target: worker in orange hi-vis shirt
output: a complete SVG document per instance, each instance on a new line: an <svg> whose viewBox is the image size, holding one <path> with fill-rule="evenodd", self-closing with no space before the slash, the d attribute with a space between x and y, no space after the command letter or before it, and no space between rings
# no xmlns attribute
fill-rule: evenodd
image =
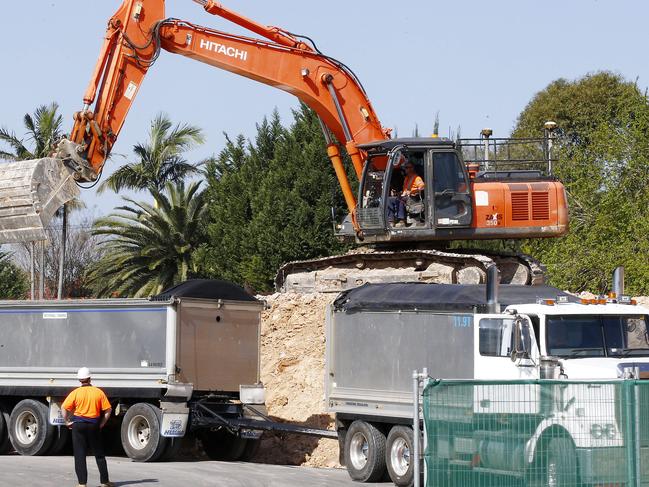
<svg viewBox="0 0 649 487"><path fill-rule="evenodd" d="M425 189L425 184L422 178L416 172L413 164L406 159L403 165L405 171L405 175L403 185L403 190L400 195L391 195L388 206L388 222L390 226L401 227L405 226L406 214L406 203L409 198L421 195Z"/></svg>
<svg viewBox="0 0 649 487"><path fill-rule="evenodd" d="M81 385L70 393L62 404L63 415L67 426L71 428L75 463L75 470L78 480L79 487L87 487L87 472L86 455L89 447L93 450L100 475L101 487L109 487L113 485L109 480L107 464L101 439L100 431L110 418L112 408L105 393L100 389L91 385L91 373L87 367L83 367L76 373Z"/></svg>

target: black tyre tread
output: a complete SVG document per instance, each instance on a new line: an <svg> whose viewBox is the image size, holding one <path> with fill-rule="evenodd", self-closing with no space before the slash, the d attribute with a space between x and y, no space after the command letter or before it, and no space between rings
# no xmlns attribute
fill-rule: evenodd
<svg viewBox="0 0 649 487"><path fill-rule="evenodd" d="M213 460L230 461L236 461L241 459L244 454L246 446L246 440L240 437L235 435L224 429L216 431L202 431L199 436L205 452L208 457Z"/></svg>
<svg viewBox="0 0 649 487"><path fill-rule="evenodd" d="M12 446L19 454L26 456L39 456L47 454L56 437L56 428L49 424L49 411L47 405L39 401L31 399L24 399L17 404L10 415L9 426L9 435ZM19 415L26 410L30 410L39 422L39 440L28 447L23 446L12 434L15 430L15 423Z"/></svg>
<svg viewBox="0 0 649 487"><path fill-rule="evenodd" d="M71 439L71 433L69 429L65 426L59 426L55 428L55 435L54 440L48 452L49 455L58 455L62 454Z"/></svg>
<svg viewBox="0 0 649 487"><path fill-rule="evenodd" d="M242 455L240 456L240 460L245 462L249 462L253 461L259 450L261 443L261 438L257 439L247 439L245 447Z"/></svg>
<svg viewBox="0 0 649 487"><path fill-rule="evenodd" d="M398 487L408 487L412 486L414 482L413 471L414 466L411 461L408 471L402 478L393 471L390 461L390 455L391 445L397 438L405 438L408 443L410 449L411 455L414 455L413 442L413 433L412 428L406 426L398 425L392 427L386 439L386 467L391 481Z"/></svg>
<svg viewBox="0 0 649 487"><path fill-rule="evenodd" d="M183 438L167 438L167 445L164 450L158 461L165 462L174 460L180 451L182 444Z"/></svg>
<svg viewBox="0 0 649 487"><path fill-rule="evenodd" d="M0 404L0 455L8 453L13 450L10 440L9 435L9 426L10 416L8 410L4 408L2 404Z"/></svg>
<svg viewBox="0 0 649 487"><path fill-rule="evenodd" d="M573 443L569 438L561 437L557 438L552 438L547 444L547 451L548 461L545 465L549 464L549 459L553 456L557 459L558 467L557 471L558 477L558 487L569 487L579 485L579 479L576 452Z"/></svg>
<svg viewBox="0 0 649 487"><path fill-rule="evenodd" d="M345 452L347 471L352 479L361 482L376 482L382 479L386 472L385 455L386 457L386 437L378 428L371 423L359 420L355 420L350 426L347 432L345 440ZM368 456L368 461L365 467L361 470L356 470L349 458L349 448L355 433L359 431L363 433L368 441L370 454Z"/></svg>
<svg viewBox="0 0 649 487"><path fill-rule="evenodd" d="M163 455L168 442L167 439L160 434L161 424L161 412L159 408L147 403L137 403L128 408L123 420L120 434L122 445L128 457L135 461L142 462L155 462ZM141 415L145 417L154 431L152 435L157 436L157 443L153 443L151 448L148 448L144 451L135 450L131 449L128 439L128 426L130 419L137 415Z"/></svg>

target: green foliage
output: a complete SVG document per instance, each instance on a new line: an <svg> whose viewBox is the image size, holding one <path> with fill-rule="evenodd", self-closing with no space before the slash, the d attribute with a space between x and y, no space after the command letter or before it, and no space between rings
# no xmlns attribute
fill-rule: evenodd
<svg viewBox="0 0 649 487"><path fill-rule="evenodd" d="M277 113L257 126L256 140L248 144L241 135L234 140L228 139L225 149L213 160L207 164L209 220L207 228L208 242L199 253L200 268L203 274L235 281L261 291L270 289L277 270L284 262L332 254L343 250L343 246L332 235L331 207L341 209L344 205L335 176L325 150L325 144L316 115L303 105L300 110L294 111L294 122L288 129L282 126Z"/></svg>
<svg viewBox="0 0 649 487"><path fill-rule="evenodd" d="M58 104L52 103L48 105L43 105L38 107L33 114L26 113L23 120L27 140L31 141L33 148L27 147L25 139L19 137L14 133L4 128L0 128L0 141L9 146L10 151L0 150L0 159L13 161L34 159L47 157L56 149L56 144L62 136L61 128L63 121L62 117L58 112Z"/></svg>
<svg viewBox="0 0 649 487"><path fill-rule="evenodd" d="M169 118L163 114L159 114L152 122L147 143L135 145L133 150L137 161L128 163L119 168L104 181L98 190L102 191L108 188L118 193L123 189L143 190L150 189L160 191L165 187L166 183L179 181L198 172L197 166L190 163L184 158L183 154L195 146L203 143L204 139L201 129L188 124L178 124L174 126Z"/></svg>
<svg viewBox="0 0 649 487"><path fill-rule="evenodd" d="M532 240L523 243L522 249L547 265L552 284L575 291L604 291L610 284L611 272L618 264L626 267L628 291L638 294L649 294L649 241L647 237L649 228L649 104L646 96L635 84L609 72L598 72L573 81L559 79L535 96L519 117L513 136L536 136L545 121L554 119L559 128L558 160L554 172L566 187L570 208L571 227L568 235L560 239Z"/></svg>
<svg viewBox="0 0 649 487"><path fill-rule="evenodd" d="M90 282L95 286L98 296L112 295L139 297L153 295L192 276L195 270L193 255L205 238L203 233L204 215L206 207L205 193L199 192L200 182L193 182L186 187L184 181L167 184L163 192L151 189L155 205L123 198L129 204L117 208L115 213L94 222L93 235L106 237L100 245L102 257L89 271Z"/></svg>
<svg viewBox="0 0 649 487"><path fill-rule="evenodd" d="M29 289L29 281L27 275L12 262L8 253L0 251L0 299L25 299Z"/></svg>

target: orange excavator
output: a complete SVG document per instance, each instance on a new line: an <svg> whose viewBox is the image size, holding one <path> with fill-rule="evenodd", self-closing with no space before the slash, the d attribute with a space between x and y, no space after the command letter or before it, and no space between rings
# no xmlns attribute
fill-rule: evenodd
<svg viewBox="0 0 649 487"><path fill-rule="evenodd" d="M482 281L489 265L498 264L504 283L535 284L542 280L542 267L528 256L441 250L452 240L543 238L561 236L569 229L565 187L551 175L553 124L548 122L543 139L493 139L489 130L484 130L481 139L452 141L438 136L422 138L390 138L390 130L383 127L359 79L345 64L320 52L311 40L276 27L264 26L211 0L194 0L207 12L231 21L264 39L234 35L165 16L165 0L125 0L110 20L101 52L83 100L83 109L75 114L71 136L61 141L53 158L1 165L0 179L0 241L38 240L44 238L44 229L58 206L75 196L77 183L93 183L99 178L147 73L163 51L179 54L292 93L317 113L321 123L329 156L348 209L348 217L335 227L338 237L356 240L362 247L348 254L286 264L278 273L277 286L283 289L340 290L368 281L414 280L469 283ZM360 185L356 191L352 190L341 148L346 152ZM408 191L411 178L420 178L420 191Z"/></svg>

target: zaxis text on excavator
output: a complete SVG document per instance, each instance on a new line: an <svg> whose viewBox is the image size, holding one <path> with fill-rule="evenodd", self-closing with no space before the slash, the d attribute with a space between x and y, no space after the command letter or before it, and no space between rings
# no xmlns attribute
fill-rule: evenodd
<svg viewBox="0 0 649 487"><path fill-rule="evenodd" d="M77 183L97 181L147 74L164 49L292 93L317 113L321 122L329 156L350 214L337 228L337 235L370 245L349 254L286 264L278 273L277 286L283 289L336 291L367 282L405 280L470 283L482 282L489 266L498 265L504 283L535 284L542 281L542 268L536 261L524 255L440 250L440 244L455 240L541 238L562 236L568 229L568 212L564 186L551 175L551 148L554 124L548 121L544 139L495 139L485 130L480 140L451 140L437 137L390 139L390 131L382 126L359 79L345 64L320 52L310 39L255 22L211 0L193 0L211 14L222 17L264 38L260 39L226 33L165 16L165 0L125 0L109 21L104 43L83 101L83 109L74 115L74 125L69 138L61 141L53 158L0 165L0 242L45 240L45 229L57 208L78 194ZM407 197L401 195L404 165L411 165L425 189ZM342 145L361 184L353 191L343 161ZM404 222L396 221L394 211L401 204Z"/></svg>

